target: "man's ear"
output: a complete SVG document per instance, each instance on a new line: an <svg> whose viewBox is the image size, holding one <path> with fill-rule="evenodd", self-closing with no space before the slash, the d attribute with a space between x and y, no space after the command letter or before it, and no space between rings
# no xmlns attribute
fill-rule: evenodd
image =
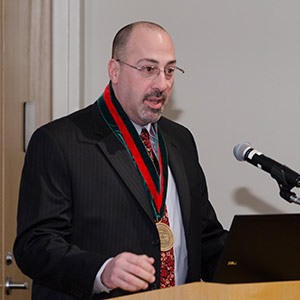
<svg viewBox="0 0 300 300"><path fill-rule="evenodd" d="M108 71L109 77L112 83L115 84L118 82L119 71L120 69L120 65L115 59L111 59L108 64Z"/></svg>

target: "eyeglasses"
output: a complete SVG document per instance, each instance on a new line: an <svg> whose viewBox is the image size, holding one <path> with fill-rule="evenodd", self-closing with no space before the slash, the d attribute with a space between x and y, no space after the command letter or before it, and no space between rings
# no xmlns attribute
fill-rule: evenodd
<svg viewBox="0 0 300 300"><path fill-rule="evenodd" d="M174 75L175 70L179 70L182 74L186 72L182 69L176 66L172 66L161 69L156 66L152 65L145 65L140 67L136 66L134 66L125 62L121 61L118 59L115 60L119 62L120 63L126 65L134 69L138 70L143 77L147 78L152 79L155 77L159 76L160 72L162 71L164 72L167 79L172 79Z"/></svg>

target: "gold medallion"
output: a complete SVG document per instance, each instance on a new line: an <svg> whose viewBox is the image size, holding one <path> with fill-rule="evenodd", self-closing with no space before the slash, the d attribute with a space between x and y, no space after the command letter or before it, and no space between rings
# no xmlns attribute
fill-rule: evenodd
<svg viewBox="0 0 300 300"><path fill-rule="evenodd" d="M173 233L170 227L167 225L161 222L157 222L156 225L159 235L160 241L160 245L161 251L165 252L168 251L173 247L174 239Z"/></svg>

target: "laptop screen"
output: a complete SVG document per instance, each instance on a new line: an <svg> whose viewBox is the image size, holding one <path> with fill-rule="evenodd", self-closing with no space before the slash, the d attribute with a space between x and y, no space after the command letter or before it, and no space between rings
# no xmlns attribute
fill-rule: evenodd
<svg viewBox="0 0 300 300"><path fill-rule="evenodd" d="M277 281L300 280L300 214L280 214L278 215L236 215L233 220L228 238L222 255L212 281L222 283L243 283L256 282Z"/></svg>

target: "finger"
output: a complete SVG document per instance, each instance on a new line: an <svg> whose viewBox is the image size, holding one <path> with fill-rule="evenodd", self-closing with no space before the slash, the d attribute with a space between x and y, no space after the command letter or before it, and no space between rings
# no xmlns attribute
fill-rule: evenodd
<svg viewBox="0 0 300 300"><path fill-rule="evenodd" d="M137 282L136 280L136 284L139 285L140 280L145 281L143 282L149 283L153 283L155 280L155 276L151 273L150 273L139 267L133 265L129 265L127 269L126 271L128 271L125 273L128 273L138 279L139 279Z"/></svg>
<svg viewBox="0 0 300 300"><path fill-rule="evenodd" d="M129 271L127 267L123 268L119 268L117 264L119 263L115 264L111 267L106 268L102 274L101 279L103 283L106 286L111 289L120 288L129 291L137 291L143 289L147 289L148 287L148 283L144 280L133 274Z"/></svg>
<svg viewBox="0 0 300 300"><path fill-rule="evenodd" d="M123 265L126 271L139 278L147 282L148 283L153 283L155 280L155 268L153 267L154 259L149 257L145 255L137 255L130 253L126 255L126 257L128 264Z"/></svg>
<svg viewBox="0 0 300 300"><path fill-rule="evenodd" d="M127 258L128 262L142 269L151 274L155 274L155 269L153 265L154 261L154 258L146 256L147 255L137 255L130 253ZM133 273L135 273L134 270Z"/></svg>
<svg viewBox="0 0 300 300"><path fill-rule="evenodd" d="M118 286L122 289L128 291L136 291L143 290L147 289L149 285L148 282L147 282L132 274L127 272L124 272L123 274L122 272L116 281Z"/></svg>
<svg viewBox="0 0 300 300"><path fill-rule="evenodd" d="M147 289L149 283L156 281L154 276L155 270L152 264L154 263L154 259L149 257L145 255L137 255L130 253L121 253L112 260L108 264L102 274L101 279L104 284L109 288L113 289L118 287L130 291L136 291L142 289Z"/></svg>
<svg viewBox="0 0 300 300"><path fill-rule="evenodd" d="M125 271L125 273L121 273L119 274L124 274L129 273L136 277L137 277L149 283L151 283L155 281L154 272L155 274L155 269L152 264L154 261L154 259L149 257L145 255L138 255L131 253L122 253L116 257L115 264L115 270L121 270ZM138 286L140 281L138 281L137 284Z"/></svg>

